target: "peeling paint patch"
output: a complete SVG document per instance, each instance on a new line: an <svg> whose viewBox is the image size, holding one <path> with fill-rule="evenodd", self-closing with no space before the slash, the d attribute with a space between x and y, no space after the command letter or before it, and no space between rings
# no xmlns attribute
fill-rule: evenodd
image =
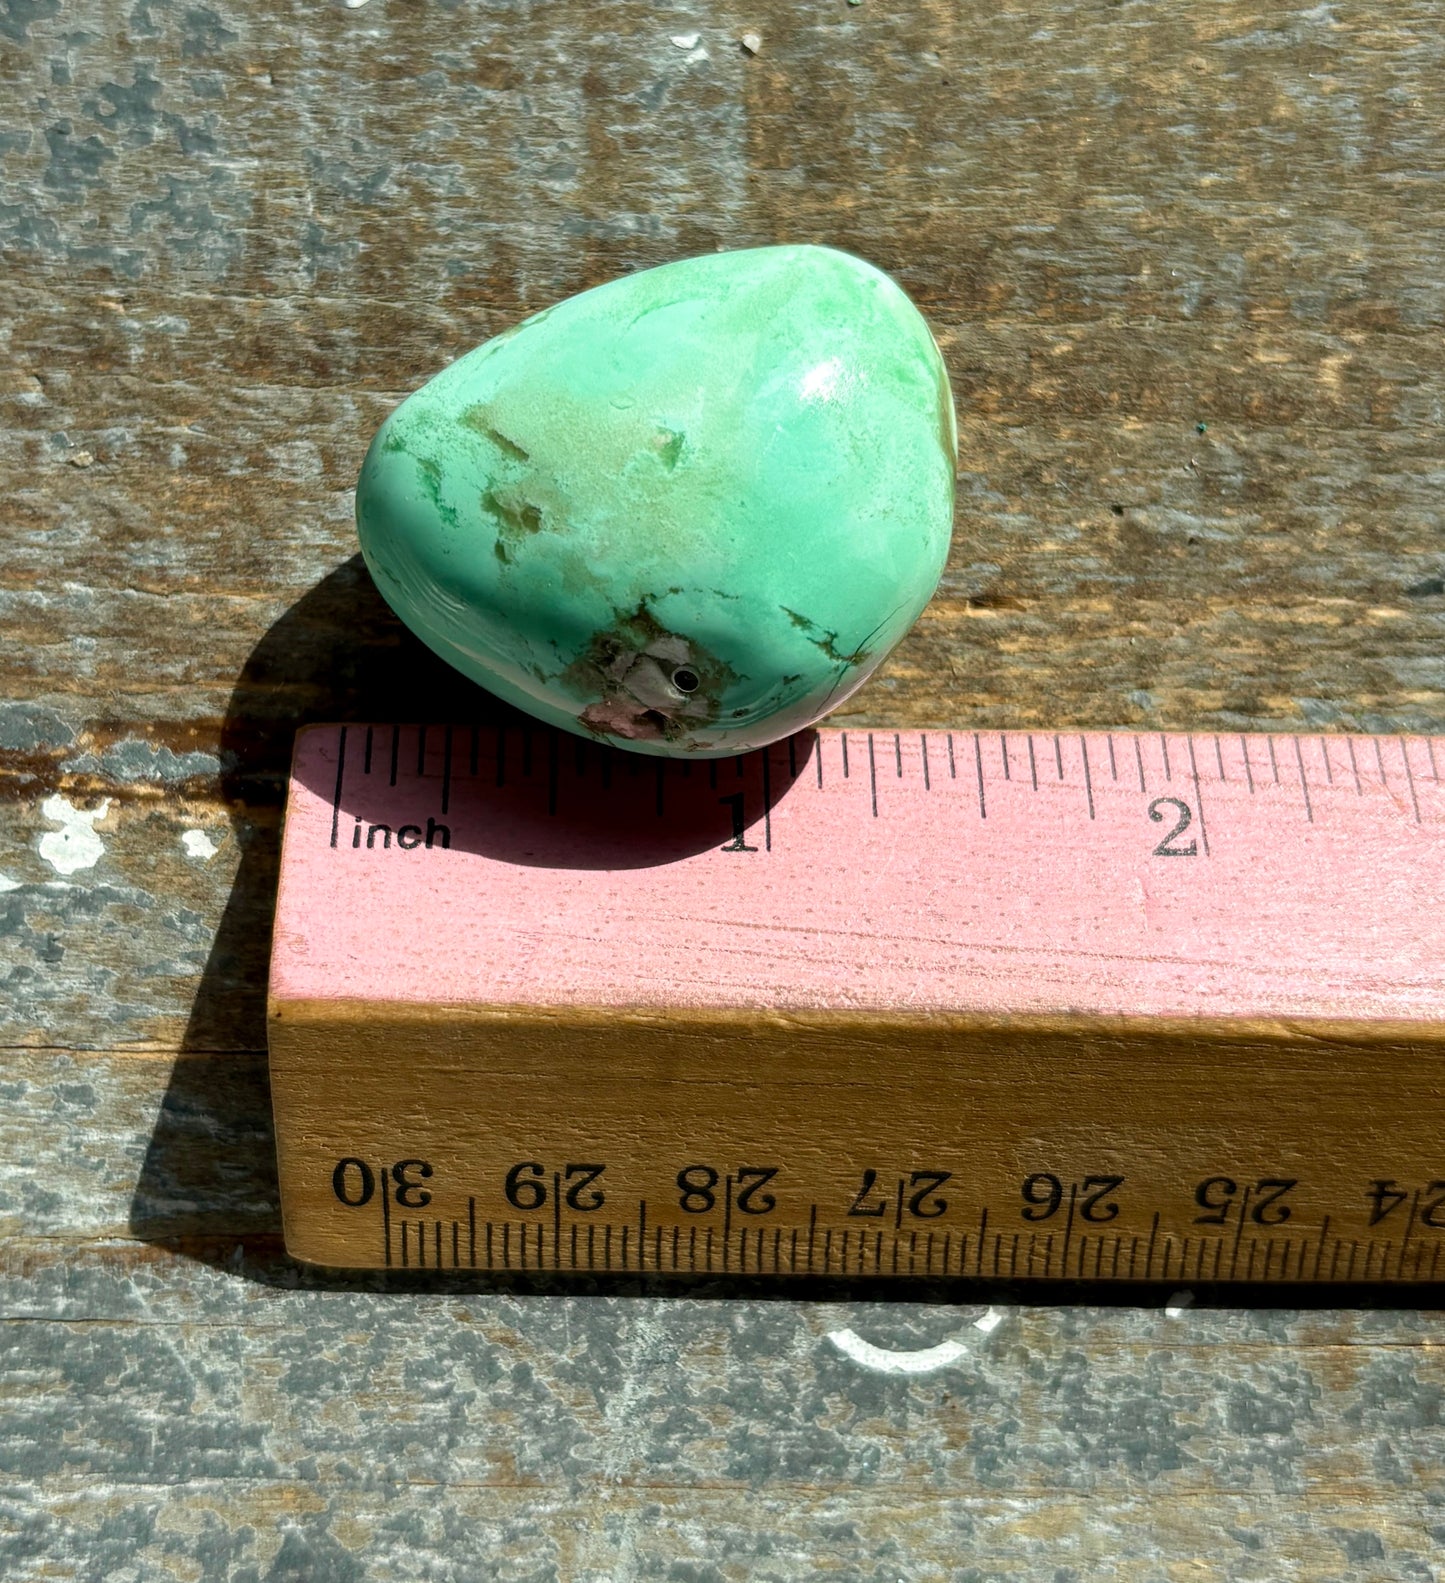
<svg viewBox="0 0 1445 1583"><path fill-rule="evenodd" d="M105 815L110 805L110 799L104 799L96 810L77 809L63 796L55 793L42 804L42 813L46 819L61 826L60 830L42 835L39 844L40 855L58 872L67 875L77 871L94 867L105 850L103 842L93 829L94 822Z"/></svg>
<svg viewBox="0 0 1445 1583"><path fill-rule="evenodd" d="M1003 1320L1004 1314L991 1305L986 1313L974 1322L974 1327L985 1335L991 1334Z"/></svg>
<svg viewBox="0 0 1445 1583"><path fill-rule="evenodd" d="M95 775L128 783L141 782L178 782L198 777L217 777L220 772L220 760L215 754L197 751L177 753L167 746L157 746L138 738L127 738L109 747L102 754L86 753L63 763L62 768L68 772Z"/></svg>
<svg viewBox="0 0 1445 1583"><path fill-rule="evenodd" d="M53 710L40 705L7 704L0 707L0 749L23 752L33 752L71 746L75 739L73 729Z"/></svg>
<svg viewBox="0 0 1445 1583"><path fill-rule="evenodd" d="M861 1367L877 1373L900 1375L928 1374L956 1363L968 1354L968 1347L955 1340L947 1340L932 1347L914 1350L898 1351L878 1347L862 1339L851 1328L827 1333L827 1338L837 1349Z"/></svg>
<svg viewBox="0 0 1445 1583"><path fill-rule="evenodd" d="M3 874L0 874L0 894L16 890L21 888L21 882L16 881Z"/></svg>
<svg viewBox="0 0 1445 1583"><path fill-rule="evenodd" d="M187 856L204 861L208 861L217 854L218 848L206 833L200 830L186 830L181 837L181 844Z"/></svg>

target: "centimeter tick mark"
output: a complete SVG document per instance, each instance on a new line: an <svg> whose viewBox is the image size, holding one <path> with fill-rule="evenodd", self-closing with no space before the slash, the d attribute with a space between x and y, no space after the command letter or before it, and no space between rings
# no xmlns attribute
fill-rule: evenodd
<svg viewBox="0 0 1445 1583"><path fill-rule="evenodd" d="M1095 809L1092 786L1091 772L1088 754L1087 739L1081 734L1079 738L1085 777L1085 783L1089 816L1091 820L1095 820Z"/></svg>
<svg viewBox="0 0 1445 1583"><path fill-rule="evenodd" d="M1033 791L1038 791L1038 781L1037 766L1033 734L1029 733L1027 737L1031 782Z"/></svg>
<svg viewBox="0 0 1445 1583"><path fill-rule="evenodd" d="M1248 741L1247 737L1241 734L1240 741L1246 774L1249 793L1253 795L1255 791L1255 786L1249 754Z"/></svg>
<svg viewBox="0 0 1445 1583"><path fill-rule="evenodd" d="M921 758L925 791L931 790L931 785L927 737L925 733L920 733L920 740Z"/></svg>
<svg viewBox="0 0 1445 1583"><path fill-rule="evenodd" d="M874 819L878 817L878 810L874 738L871 732L867 735L872 815Z"/></svg>
<svg viewBox="0 0 1445 1583"><path fill-rule="evenodd" d="M979 807L981 820L987 818L984 775L982 761L980 734L975 731L974 739Z"/></svg>
<svg viewBox="0 0 1445 1583"><path fill-rule="evenodd" d="M1141 739L1136 735L1134 739L1134 744L1139 784L1141 793L1147 793L1144 765L1142 754Z"/></svg>
<svg viewBox="0 0 1445 1583"><path fill-rule="evenodd" d="M382 1165L379 1171L379 1177L383 1228L384 1260L386 1266L390 1267L393 1261L392 1248L389 1183L387 1167Z"/></svg>

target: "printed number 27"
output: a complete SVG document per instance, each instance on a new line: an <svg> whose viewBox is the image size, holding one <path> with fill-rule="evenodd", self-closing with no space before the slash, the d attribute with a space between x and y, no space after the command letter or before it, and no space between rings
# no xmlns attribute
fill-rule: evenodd
<svg viewBox="0 0 1445 1583"><path fill-rule="evenodd" d="M1197 855L1197 840L1191 839L1185 847L1175 844L1191 825L1192 813L1188 805L1180 799L1172 797L1162 797L1154 800L1149 806L1148 813L1151 820L1156 823L1162 823L1171 817L1177 818L1174 826L1164 838L1153 850L1153 855L1168 857Z"/></svg>

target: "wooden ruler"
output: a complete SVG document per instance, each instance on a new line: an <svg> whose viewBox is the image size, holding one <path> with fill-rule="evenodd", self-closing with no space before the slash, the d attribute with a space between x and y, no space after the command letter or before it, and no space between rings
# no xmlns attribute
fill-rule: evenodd
<svg viewBox="0 0 1445 1583"><path fill-rule="evenodd" d="M611 751L549 730L356 725L311 727L298 738L284 844L271 983L271 1061L286 1241L298 1259L354 1267L1195 1281L1424 1281L1445 1277L1445 833L1444 742L1422 738L850 731L807 733L738 760L678 762Z"/></svg>

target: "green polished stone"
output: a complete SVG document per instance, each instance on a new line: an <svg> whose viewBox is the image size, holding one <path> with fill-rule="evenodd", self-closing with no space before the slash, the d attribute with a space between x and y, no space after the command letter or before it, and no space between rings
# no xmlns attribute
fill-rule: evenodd
<svg viewBox="0 0 1445 1583"><path fill-rule="evenodd" d="M954 412L944 363L922 317L892 279L858 258L825 247L779 246L685 259L598 286L537 314L459 359L402 403L383 424L366 455L356 494L361 547L378 587L404 622L441 656L500 697L559 727L650 754L716 756L750 750L812 724L857 689L912 625L936 587L950 543L956 446Z"/></svg>

